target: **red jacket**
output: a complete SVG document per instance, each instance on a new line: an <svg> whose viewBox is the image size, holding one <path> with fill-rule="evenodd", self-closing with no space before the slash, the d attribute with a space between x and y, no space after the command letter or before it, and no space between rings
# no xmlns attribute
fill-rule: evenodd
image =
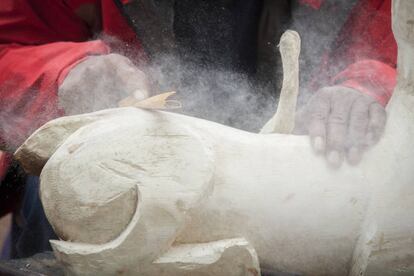
<svg viewBox="0 0 414 276"><path fill-rule="evenodd" d="M138 43L133 32L128 26L112 1L84 0L0 0L0 120L1 124L0 135L0 140L13 147L17 147L34 130L49 120L62 114L62 111L57 109L57 89L69 70L88 55L103 54L109 53L110 49L106 44L99 40L91 41L93 34L87 24L75 14L75 10L82 4L87 3L100 4L102 10L103 32L112 35L117 32L119 38L127 42Z"/></svg>
<svg viewBox="0 0 414 276"><path fill-rule="evenodd" d="M57 107L57 89L70 69L89 55L106 54L110 52L110 47L100 40L92 40L93 34L88 26L75 12L81 5L87 3L94 4L101 8L103 32L109 35L115 35L122 41L136 46L138 52L141 48L134 32L129 27L112 0L0 0L0 7L0 142L14 148L18 147L30 133L49 120L63 114ZM0 182L5 173L8 158L0 151Z"/></svg>
<svg viewBox="0 0 414 276"><path fill-rule="evenodd" d="M322 57L322 62L320 67L315 70L312 86L315 90L323 86L336 84L345 86L356 89L373 97L381 104L385 106L390 98L396 83L396 75L397 45L392 32L391 25L391 0L360 0L354 7L337 37L331 52ZM314 8L316 13L326 0L301 0L304 4L306 3Z"/></svg>
<svg viewBox="0 0 414 276"><path fill-rule="evenodd" d="M101 7L102 13L103 30L108 34L117 36L122 40L140 46L134 34L111 0L0 0L0 142L16 147L34 130L47 121L64 113L57 108L57 88L71 68L89 55L110 53L110 47L100 40L89 41L93 35L85 22L73 12L83 3L94 3ZM324 83L315 83L316 86L340 84L354 88L371 95L385 106L391 94L396 81L396 45L391 30L391 0L360 0L354 9L338 37L338 41L344 46L339 50L335 49L324 57L318 75L325 75ZM335 65L338 60L346 61L347 67L334 76L327 74L329 67ZM323 0L300 0L302 4L312 6L318 13L318 8L323 4Z"/></svg>

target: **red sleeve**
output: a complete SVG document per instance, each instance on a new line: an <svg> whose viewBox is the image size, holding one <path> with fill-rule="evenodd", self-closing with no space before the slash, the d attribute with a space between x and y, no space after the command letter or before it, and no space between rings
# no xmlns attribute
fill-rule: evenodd
<svg viewBox="0 0 414 276"><path fill-rule="evenodd" d="M109 49L102 41L90 41L77 43L69 42L59 42L36 46L23 46L14 44L5 46L0 46L0 121L2 125L0 129L0 143L4 143L8 147L16 148L27 138L30 133L52 118L62 115L57 105L57 90L59 82L63 80L67 71L88 55L109 53Z"/></svg>
<svg viewBox="0 0 414 276"><path fill-rule="evenodd" d="M391 28L391 0L360 0L350 17L344 28L339 38L339 45L344 45L343 49L337 53L335 64L341 63L341 60L348 64L343 71L333 77L333 83L346 86L360 91L373 97L384 106L388 103L396 83L396 70L397 46Z"/></svg>
<svg viewBox="0 0 414 276"><path fill-rule="evenodd" d="M378 101L381 105L386 106L391 96L396 83L396 69L384 63L374 60L363 60L350 65L346 69L339 73L333 80L334 84L344 86L355 89L372 97Z"/></svg>

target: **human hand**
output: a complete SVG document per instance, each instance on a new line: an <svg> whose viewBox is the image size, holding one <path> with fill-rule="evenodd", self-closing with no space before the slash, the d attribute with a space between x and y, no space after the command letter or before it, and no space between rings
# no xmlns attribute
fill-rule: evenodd
<svg viewBox="0 0 414 276"><path fill-rule="evenodd" d="M58 90L59 105L63 108L66 114L69 115L90 112L107 108L116 107L119 101L129 96L133 95L138 101L147 98L149 94L149 82L145 74L140 70L127 58L118 54L107 54L109 55L91 56L74 67L68 74Z"/></svg>
<svg viewBox="0 0 414 276"><path fill-rule="evenodd" d="M334 167L339 167L342 163L345 157L350 164L354 165L360 162L363 153L367 148L378 142L384 130L386 122L386 112L384 108L371 97L351 88L339 86L333 86L321 89L313 96L303 110L304 111L298 113L296 133L305 134L309 134L313 148L318 154L325 154L329 163Z"/></svg>

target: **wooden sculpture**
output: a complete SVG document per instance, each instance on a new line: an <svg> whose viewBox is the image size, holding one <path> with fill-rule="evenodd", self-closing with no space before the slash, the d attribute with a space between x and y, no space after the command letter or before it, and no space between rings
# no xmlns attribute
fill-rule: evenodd
<svg viewBox="0 0 414 276"><path fill-rule="evenodd" d="M51 241L56 257L62 262L68 274L81 275L260 275L260 266L310 275L414 275L414 1L394 0L393 5L393 28L398 44L398 84L388 106L388 120L384 136L377 146L368 152L358 167L344 166L337 170L330 169L323 159L313 154L307 137L282 134L253 134L208 121L172 113L131 108L122 108L56 119L37 130L15 153L28 172L41 174L41 197L46 214L60 239Z"/></svg>

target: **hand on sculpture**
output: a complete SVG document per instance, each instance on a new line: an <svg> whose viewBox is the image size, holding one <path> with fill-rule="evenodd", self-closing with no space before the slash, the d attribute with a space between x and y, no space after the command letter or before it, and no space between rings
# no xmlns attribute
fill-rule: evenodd
<svg viewBox="0 0 414 276"><path fill-rule="evenodd" d="M298 114L297 123L298 129L295 131L304 134L309 134L313 148L318 154L325 154L329 163L335 167L339 167L346 156L349 163L353 165L357 164L361 159L364 150L378 142L383 132L386 122L386 112L384 108L371 97L351 88L339 86L333 86L321 89L313 96L303 110Z"/></svg>
<svg viewBox="0 0 414 276"><path fill-rule="evenodd" d="M90 112L113 107L117 107L118 102L127 97L132 95L138 100L146 99L149 95L149 82L144 72L140 70L127 58L118 54L107 54L109 55L91 56L74 67L68 74L58 90L58 94L59 104L63 109L67 115L77 114Z"/></svg>

